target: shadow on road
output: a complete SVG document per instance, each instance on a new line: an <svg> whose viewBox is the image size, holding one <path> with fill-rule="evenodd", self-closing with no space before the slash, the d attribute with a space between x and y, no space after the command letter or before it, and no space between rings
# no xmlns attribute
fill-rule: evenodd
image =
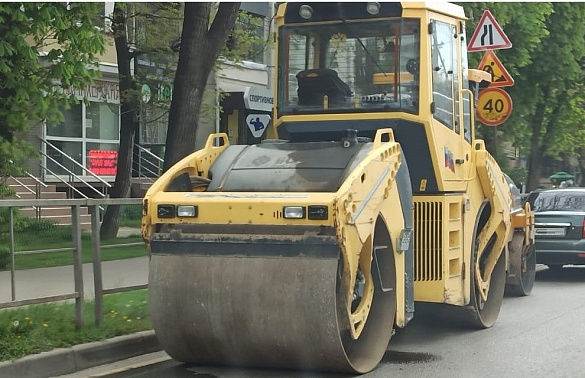
<svg viewBox="0 0 585 378"><path fill-rule="evenodd" d="M585 266L566 266L562 268L557 268L553 269L549 268L536 272L536 280L540 281L553 282L585 282Z"/></svg>

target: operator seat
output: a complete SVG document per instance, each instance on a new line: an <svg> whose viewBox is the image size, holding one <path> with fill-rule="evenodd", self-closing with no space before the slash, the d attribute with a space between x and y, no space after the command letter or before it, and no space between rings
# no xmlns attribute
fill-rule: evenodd
<svg viewBox="0 0 585 378"><path fill-rule="evenodd" d="M298 95L299 105L306 105L321 106L323 103L323 96L328 95L328 102L330 106L337 106L349 104L353 95L350 87L339 78L338 74L335 70L326 68L319 68L300 71L296 76L298 83Z"/></svg>

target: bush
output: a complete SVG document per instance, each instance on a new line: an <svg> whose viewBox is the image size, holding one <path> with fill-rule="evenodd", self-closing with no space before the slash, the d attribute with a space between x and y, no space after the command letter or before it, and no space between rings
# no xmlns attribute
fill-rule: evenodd
<svg viewBox="0 0 585 378"><path fill-rule="evenodd" d="M121 214L121 220L141 220L142 214L142 206L143 205L140 204L136 205L127 205L123 206Z"/></svg>
<svg viewBox="0 0 585 378"><path fill-rule="evenodd" d="M18 212L18 209L14 209L13 218L14 242L15 240L15 250L20 250L24 247L38 243L37 240L41 239L47 244L64 241L71 242L72 238L72 231L71 226L62 226L51 220L21 217ZM0 208L0 270L8 270L11 261L10 252L9 208ZM92 236L82 233L82 239L87 239Z"/></svg>
<svg viewBox="0 0 585 378"><path fill-rule="evenodd" d="M3 270L8 269L11 260L10 255L10 249L8 245L4 243L3 242L1 246L0 244L0 270Z"/></svg>
<svg viewBox="0 0 585 378"><path fill-rule="evenodd" d="M10 261L10 249L9 245L10 241L9 226L9 208L0 208L0 270L4 270L8 268Z"/></svg>

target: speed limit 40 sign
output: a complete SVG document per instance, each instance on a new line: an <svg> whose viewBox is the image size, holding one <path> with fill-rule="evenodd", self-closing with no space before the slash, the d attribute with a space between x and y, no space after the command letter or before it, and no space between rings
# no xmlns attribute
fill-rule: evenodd
<svg viewBox="0 0 585 378"><path fill-rule="evenodd" d="M488 126L496 126L501 124L509 118L512 108L512 101L508 93L500 88L488 88L481 91L479 95L476 111L477 117L482 123Z"/></svg>

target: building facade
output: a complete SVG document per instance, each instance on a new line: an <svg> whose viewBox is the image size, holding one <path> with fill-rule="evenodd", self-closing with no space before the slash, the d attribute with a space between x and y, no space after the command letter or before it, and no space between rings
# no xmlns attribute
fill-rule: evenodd
<svg viewBox="0 0 585 378"><path fill-rule="evenodd" d="M58 124L43 123L31 124L27 133L19 136L28 141L40 154L40 159L32 158L24 164L29 172L43 181L58 184L67 180L87 183L104 181L113 184L117 167L117 156L120 134L120 94L115 46L110 36L106 36L108 40L106 53L100 58L99 68L101 77L85 89L74 92L79 101L67 109L63 109L64 121ZM209 77L204 97L204 101L197 131L197 145L192 147L194 151L202 147L210 133L227 132L231 143L252 143L261 140L270 119L273 101L271 88L272 74L272 47L268 44L269 48L265 48L261 53L239 63L221 61L219 67ZM166 81L158 84L142 83L142 105L140 113L140 127L137 131L136 142L160 157L164 156L164 146L166 138L168 114L158 113L147 105L154 95L172 97L172 82ZM241 9L263 21L257 31L266 40L270 34L270 24L275 11L273 3L242 3ZM157 72L156 63L138 59L135 63L135 71L147 67ZM104 14L111 14L114 3L104 3Z"/></svg>

